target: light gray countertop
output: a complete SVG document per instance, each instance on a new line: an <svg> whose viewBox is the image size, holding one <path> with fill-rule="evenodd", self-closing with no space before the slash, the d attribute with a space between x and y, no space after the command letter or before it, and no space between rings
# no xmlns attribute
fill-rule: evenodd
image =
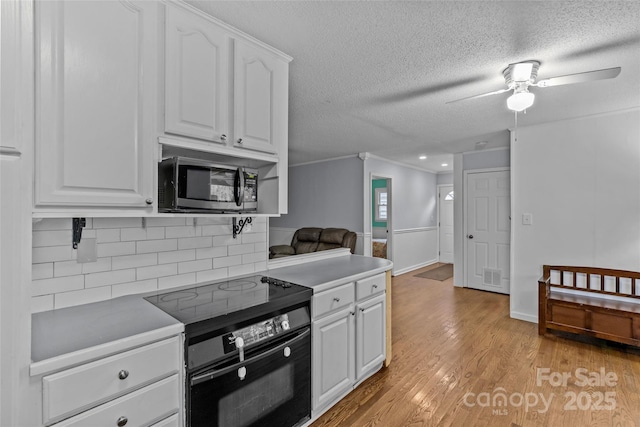
<svg viewBox="0 0 640 427"><path fill-rule="evenodd" d="M139 295L131 295L94 303L32 314L32 353L31 375L36 375L68 367L178 334L184 330L183 324L146 301Z"/></svg>
<svg viewBox="0 0 640 427"><path fill-rule="evenodd" d="M290 266L274 268L268 270L268 276L313 288L315 293L331 288L339 284L357 280L390 270L393 265L391 261L385 259L356 255L350 255L314 261Z"/></svg>
<svg viewBox="0 0 640 427"><path fill-rule="evenodd" d="M126 296L99 302L32 314L32 363L30 369L31 375L41 375L84 363L178 334L185 330L183 324L145 300L143 294ZM357 280L390 270L393 264L388 260L357 255L344 255L327 259L313 260L294 265L278 267L253 274L266 274L273 277L312 288L317 293L343 283Z"/></svg>

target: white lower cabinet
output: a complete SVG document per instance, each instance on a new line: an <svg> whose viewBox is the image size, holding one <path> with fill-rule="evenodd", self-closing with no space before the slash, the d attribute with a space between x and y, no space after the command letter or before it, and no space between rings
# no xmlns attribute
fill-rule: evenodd
<svg viewBox="0 0 640 427"><path fill-rule="evenodd" d="M331 289L314 294L312 305L313 309L312 368L312 417L318 416L339 399L351 391L354 387L377 371L383 364L386 352L386 312L385 273L354 282L339 285Z"/></svg>
<svg viewBox="0 0 640 427"><path fill-rule="evenodd" d="M56 422L55 427L80 426L152 426L155 422L159 426L180 426L180 403L182 399L182 345L178 336L117 354L43 377L43 423L48 426ZM175 415L175 421L171 418Z"/></svg>
<svg viewBox="0 0 640 427"><path fill-rule="evenodd" d="M313 376L312 383L313 409L316 410L325 406L352 388L355 378L355 343L353 305L346 309L325 317L313 323Z"/></svg>
<svg viewBox="0 0 640 427"><path fill-rule="evenodd" d="M386 313L386 294L382 294L357 304L356 309L356 320L357 328L356 335L357 339L356 348L356 381L363 379L369 373L379 367L384 362L386 345L385 339Z"/></svg>

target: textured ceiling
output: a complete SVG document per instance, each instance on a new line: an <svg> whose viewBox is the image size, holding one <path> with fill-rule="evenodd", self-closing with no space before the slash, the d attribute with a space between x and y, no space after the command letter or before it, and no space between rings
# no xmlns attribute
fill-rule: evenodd
<svg viewBox="0 0 640 427"><path fill-rule="evenodd" d="M538 79L619 66L623 72L615 79L558 87L532 88L537 100L525 115L519 114L518 125L527 125L640 106L640 1L565 2L489 1L187 1L192 5L294 57L290 70L289 164L295 164L367 152L434 171L452 170L452 153L474 150L477 141L488 141L484 149L508 145L508 129L514 127L514 113L506 109L508 93L451 104L445 102L506 87L501 71L510 63L533 59L541 62ZM417 160L420 153L429 156L426 161Z"/></svg>

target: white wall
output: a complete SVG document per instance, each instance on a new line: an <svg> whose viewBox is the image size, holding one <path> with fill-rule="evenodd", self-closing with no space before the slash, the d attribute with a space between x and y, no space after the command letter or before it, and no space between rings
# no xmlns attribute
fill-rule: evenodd
<svg viewBox="0 0 640 427"><path fill-rule="evenodd" d="M438 173L437 176L437 185L451 185L454 183L453 172L446 172L444 173Z"/></svg>
<svg viewBox="0 0 640 427"><path fill-rule="evenodd" d="M267 250L266 218L253 218L250 231L246 229L234 240L232 236L231 218L204 217L200 218L147 218L143 229L141 218L87 218L87 227L83 230L82 239L96 239L97 262L77 263L77 251L71 247L71 219L45 219L33 225L32 289L32 312L55 309L113 298L124 295L189 285L262 271L266 270Z"/></svg>
<svg viewBox="0 0 640 427"><path fill-rule="evenodd" d="M622 269L638 271L640 267L640 110L634 110L522 128L517 129L517 140L512 136L512 256L511 317L537 322L537 280L541 276L543 264L575 265ZM532 213L534 225L524 226L521 219L523 213Z"/></svg>

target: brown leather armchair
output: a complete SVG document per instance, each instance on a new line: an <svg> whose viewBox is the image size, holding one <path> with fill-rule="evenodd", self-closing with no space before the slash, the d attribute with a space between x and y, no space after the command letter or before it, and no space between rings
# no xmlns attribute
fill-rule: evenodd
<svg viewBox="0 0 640 427"><path fill-rule="evenodd" d="M292 239L291 245L276 245L269 248L269 259L314 252L344 247L349 249L354 254L357 237L356 233L343 228L325 228L305 227L297 230Z"/></svg>

